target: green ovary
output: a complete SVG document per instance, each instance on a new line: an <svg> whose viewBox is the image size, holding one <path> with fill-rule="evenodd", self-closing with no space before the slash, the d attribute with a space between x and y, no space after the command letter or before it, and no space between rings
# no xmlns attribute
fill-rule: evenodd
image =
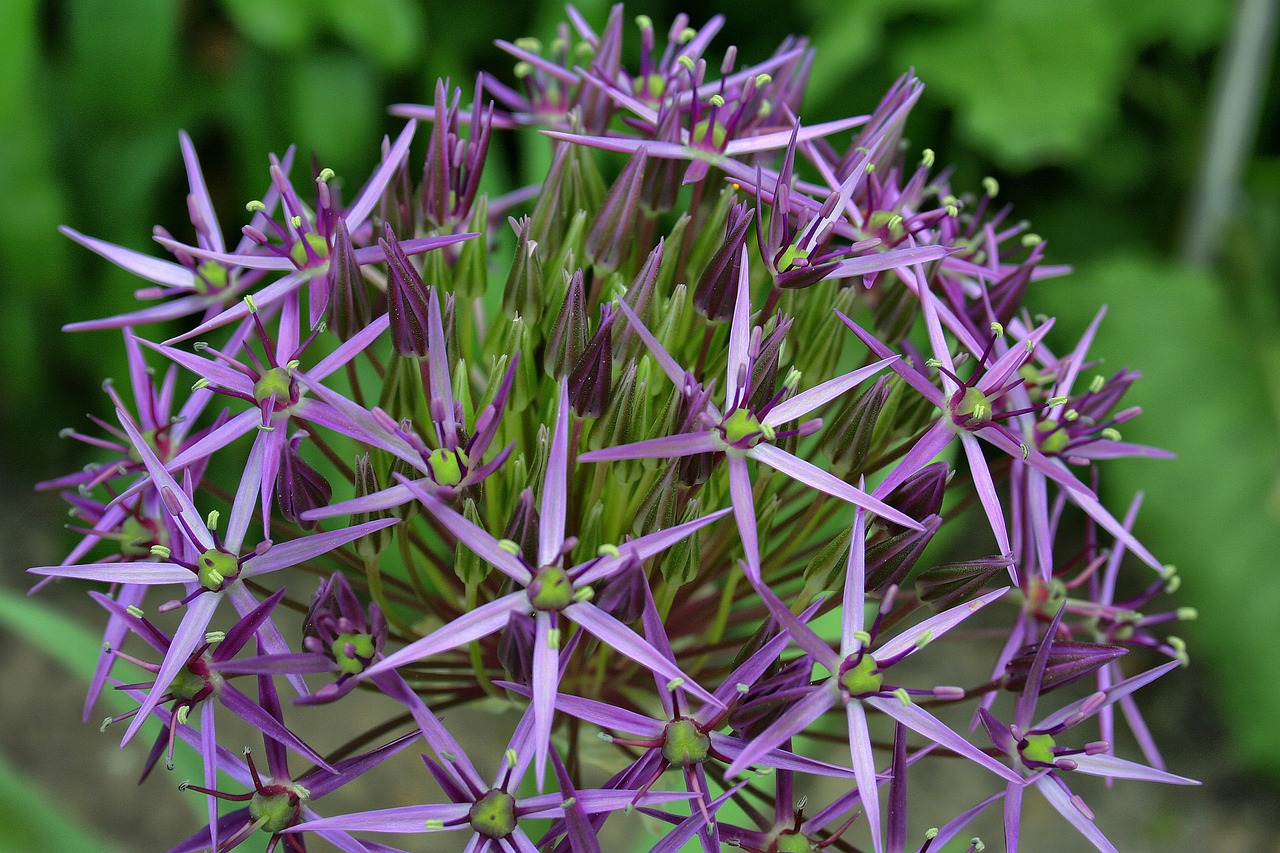
<svg viewBox="0 0 1280 853"><path fill-rule="evenodd" d="M228 278L226 268L219 263L211 260L206 260L198 265L194 279L194 286L197 293L204 295L220 291L226 287Z"/></svg>
<svg viewBox="0 0 1280 853"><path fill-rule="evenodd" d="M459 450L435 449L431 452L426 461L432 479L439 485L449 487L458 485L465 475L465 469L469 462L464 452Z"/></svg>
<svg viewBox="0 0 1280 853"><path fill-rule="evenodd" d="M281 832L296 823L300 810L300 799L296 794L285 790L269 794L255 793L250 801L249 812L255 823L260 823L261 830L273 834Z"/></svg>
<svg viewBox="0 0 1280 853"><path fill-rule="evenodd" d="M1019 748L1025 762L1034 762L1040 764L1053 764L1056 758L1052 750L1056 744L1052 737L1046 734L1032 734L1025 737L1026 745Z"/></svg>
<svg viewBox="0 0 1280 853"><path fill-rule="evenodd" d="M315 232L308 232L304 237L306 245L320 258L328 258L330 250L328 243L322 236ZM308 266L308 258L306 249L302 241L296 241L290 251L290 257L297 267L302 268Z"/></svg>
<svg viewBox="0 0 1280 853"><path fill-rule="evenodd" d="M279 367L274 367L266 370L253 387L254 398L260 404L270 399L274 396L279 406L286 405L291 402L293 380L289 370Z"/></svg>
<svg viewBox="0 0 1280 853"><path fill-rule="evenodd" d="M881 674L874 671L878 665L870 655L864 655L858 663L844 671L840 676L840 685L849 695L854 697L876 693L880 691L883 679Z"/></svg>
<svg viewBox="0 0 1280 853"><path fill-rule="evenodd" d="M373 639L368 634L360 633L346 633L338 636L332 643L330 648L334 658L343 673L355 675L363 671L369 661L373 658L375 649ZM346 648L348 644L354 647L354 652L349 654Z"/></svg>
<svg viewBox="0 0 1280 853"><path fill-rule="evenodd" d="M807 837L793 832L788 832L777 836L774 849L779 853L811 853L816 849Z"/></svg>
<svg viewBox="0 0 1280 853"><path fill-rule="evenodd" d="M974 386L966 390L960 403L954 411L957 416L968 418L970 423L985 423L990 421L993 413L992 400L985 395Z"/></svg>
<svg viewBox="0 0 1280 853"><path fill-rule="evenodd" d="M747 409L739 408L734 411L724 419L720 426L725 443L741 449L752 447L762 439L771 440L775 434L771 428L763 424Z"/></svg>
<svg viewBox="0 0 1280 853"><path fill-rule="evenodd" d="M574 590L571 580L564 569L554 566L546 566L539 570L528 589L530 604L534 609L546 611L560 611L573 602Z"/></svg>
<svg viewBox="0 0 1280 853"><path fill-rule="evenodd" d="M516 826L515 809L515 799L504 791L494 789L490 791L474 803L469 812L469 821L474 830L482 835L495 839L505 838L513 832Z"/></svg>
<svg viewBox="0 0 1280 853"><path fill-rule="evenodd" d="M1055 455L1061 453L1068 443L1070 438L1068 431L1060 428L1059 424L1054 421L1045 421L1036 425L1036 429L1040 433L1039 448L1045 455Z"/></svg>
<svg viewBox="0 0 1280 853"><path fill-rule="evenodd" d="M689 720L677 720L668 724L665 730L662 751L663 757L672 764L681 766L699 764L706 760L711 744L709 736L701 731Z"/></svg>
<svg viewBox="0 0 1280 853"><path fill-rule="evenodd" d="M175 676L168 689L173 696L180 700L189 701L193 699L208 686L206 679L201 675L192 671L187 667L183 667Z"/></svg>
<svg viewBox="0 0 1280 853"><path fill-rule="evenodd" d="M211 549L201 554L197 562L197 573L198 579L202 586L211 591L220 591L226 583L236 578L239 574L240 566L238 558L226 552L215 549Z"/></svg>
<svg viewBox="0 0 1280 853"><path fill-rule="evenodd" d="M696 146L708 147L708 141L710 147L717 151L722 151L725 147L727 139L727 133L723 123L710 119L703 119L693 126L690 136L691 143Z"/></svg>

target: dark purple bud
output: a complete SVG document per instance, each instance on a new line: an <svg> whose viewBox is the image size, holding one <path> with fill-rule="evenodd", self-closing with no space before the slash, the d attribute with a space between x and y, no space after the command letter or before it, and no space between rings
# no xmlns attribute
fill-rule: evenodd
<svg viewBox="0 0 1280 853"><path fill-rule="evenodd" d="M793 319L785 315L777 315L772 328L766 333L757 348L753 342L752 361L752 369L748 407L757 412L765 412L769 403L778 393L779 358L782 345L793 324Z"/></svg>
<svg viewBox="0 0 1280 853"><path fill-rule="evenodd" d="M393 344L396 352L403 356L425 357L427 350L427 293L420 274L411 263L388 225L385 229L385 236L379 239L379 244L387 258L390 273L388 283L388 306Z"/></svg>
<svg viewBox="0 0 1280 853"><path fill-rule="evenodd" d="M871 453L873 436L879 416L889 396L890 385L888 376L881 376L874 384L855 399L846 404L832 421L826 426L820 448L830 461L832 473L844 479L861 474Z"/></svg>
<svg viewBox="0 0 1280 853"><path fill-rule="evenodd" d="M633 533L639 536L676 526L676 504L678 497L675 487L676 468L667 468L662 477L655 481L637 509Z"/></svg>
<svg viewBox="0 0 1280 853"><path fill-rule="evenodd" d="M868 545L866 552L866 589L879 590L891 584L898 584L911 570L942 523L941 516L931 515L921 519L924 530L918 531L902 528L897 532Z"/></svg>
<svg viewBox="0 0 1280 853"><path fill-rule="evenodd" d="M627 363L609 400L605 411L591 429L588 440L589 449L595 450L605 447L620 446L639 439L641 426L634 422L638 397L636 380L638 371L638 364L634 360ZM619 464L614 466L611 473L617 476L624 472L635 471L634 466Z"/></svg>
<svg viewBox="0 0 1280 853"><path fill-rule="evenodd" d="M726 222L724 241L701 275L694 293L694 305L710 320L728 320L732 315L741 263L742 249L746 241L747 231L755 212L749 204L737 201L730 208Z"/></svg>
<svg viewBox="0 0 1280 853"><path fill-rule="evenodd" d="M612 350L611 327L614 314L606 304L601 309L601 321L595 333L570 373L568 378L569 398L575 412L581 417L599 417L604 411L611 396L612 384Z"/></svg>
<svg viewBox="0 0 1280 853"><path fill-rule="evenodd" d="M677 159L662 158L654 161L644 174L640 194L640 204L653 213L663 213L673 208L678 196L686 163ZM657 125L653 135L654 141L679 143L683 111L671 102L665 102L659 110Z"/></svg>
<svg viewBox="0 0 1280 853"><path fill-rule="evenodd" d="M521 557L530 566L536 566L538 558L537 552L539 523L539 514L535 503L533 489L526 488L519 494L516 507L505 529L503 538L514 542L519 546Z"/></svg>
<svg viewBox="0 0 1280 853"><path fill-rule="evenodd" d="M925 571L916 579L916 591L921 600L926 602L935 610L940 612L970 600L977 596L989 581L997 575L1004 574L1012 564L1012 560L1006 557L995 556L978 560L941 564Z"/></svg>
<svg viewBox="0 0 1280 853"><path fill-rule="evenodd" d="M648 324L658 274L661 268L666 242L660 238L656 247L651 251L636 277L623 297L630 308L643 323ZM620 332L615 343L614 352L615 356L621 359L636 354L627 352L628 345L635 336L632 328L628 322Z"/></svg>
<svg viewBox="0 0 1280 853"><path fill-rule="evenodd" d="M885 498L885 502L912 518L919 519L938 514L941 508L949 475L949 468L946 462L935 462L919 470L896 488ZM889 529L896 529L897 525L888 524Z"/></svg>
<svg viewBox="0 0 1280 853"><path fill-rule="evenodd" d="M368 326L371 316L367 287L358 264L344 217L339 216L337 220L331 256L327 274L328 296L326 310L326 320L329 328L344 342Z"/></svg>
<svg viewBox="0 0 1280 853"><path fill-rule="evenodd" d="M1014 270L989 287L988 295L992 317L988 317L984 307L979 316L970 315L972 320L980 327L987 325L992 319L1006 326L1016 315L1021 306L1036 267L1042 261L1045 243L1039 243L1034 246L1028 258ZM976 307L983 305L979 299L970 304Z"/></svg>
<svg viewBox="0 0 1280 853"><path fill-rule="evenodd" d="M332 489L326 479L315 469L304 461L297 452L302 439L308 435L304 432L297 432L286 444L278 473L276 486L279 507L283 517L298 524L304 530L314 529L317 522L304 520L300 516L306 511L327 506L332 496Z"/></svg>
<svg viewBox="0 0 1280 853"><path fill-rule="evenodd" d="M588 332L584 278L582 270L578 269L569 279L564 299L544 351L543 366L548 375L557 380L562 379L581 358L586 347Z"/></svg>
<svg viewBox="0 0 1280 853"><path fill-rule="evenodd" d="M647 579L638 562L633 562L601 586L592 600L595 605L625 624L631 624L640 618L644 610Z"/></svg>
<svg viewBox="0 0 1280 853"><path fill-rule="evenodd" d="M647 157L642 148L628 162L613 185L595 219L586 240L586 252L593 265L607 271L615 270L625 261L631 246L635 243L633 230L637 212L642 179Z"/></svg>
<svg viewBox="0 0 1280 853"><path fill-rule="evenodd" d="M1082 679L1108 663L1126 654L1126 649L1116 646L1083 642L1052 641L1046 666L1040 688L1042 694ZM1006 666L1004 688L1014 692L1021 691L1026 687L1035 656L1039 649L1039 644L1032 644L1023 648Z"/></svg>

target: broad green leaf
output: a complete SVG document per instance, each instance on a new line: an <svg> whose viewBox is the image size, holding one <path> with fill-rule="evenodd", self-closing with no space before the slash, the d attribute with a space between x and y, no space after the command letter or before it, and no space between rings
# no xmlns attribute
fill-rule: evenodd
<svg viewBox="0 0 1280 853"><path fill-rule="evenodd" d="M0 848L13 851L42 851L46 853L80 853L87 850L116 853L120 848L105 843L70 817L68 810L44 792L35 788L23 775L21 771L0 754Z"/></svg>
<svg viewBox="0 0 1280 853"><path fill-rule="evenodd" d="M426 28L424 16L419 6L408 0L327 0L321 5L332 27L349 43L385 69L392 70L403 69L420 56Z"/></svg>
<svg viewBox="0 0 1280 853"><path fill-rule="evenodd" d="M342 182L343 198L348 202L353 199L380 155L378 130L380 117L374 76L366 66L350 56L335 52L311 56L296 64L290 73L288 94L292 109L291 138L302 141L293 179L299 187L310 173L309 152L316 151L323 165L333 168ZM312 197L315 190L301 190L304 198Z"/></svg>
<svg viewBox="0 0 1280 853"><path fill-rule="evenodd" d="M318 6L308 0L223 0L222 5L239 29L251 40L268 49L288 52L297 51L313 41L318 21Z"/></svg>
<svg viewBox="0 0 1280 853"><path fill-rule="evenodd" d="M1103 129L1115 119L1120 87L1128 59L1123 31L1112 18L1109 5L1098 0L1063 0L1046 4L1007 0L996 0L956 23L908 37L890 52L899 67L914 66L933 94L949 99L956 111L959 128L971 143L991 152L1005 167L1020 169L1044 162L1065 163L1084 158Z"/></svg>

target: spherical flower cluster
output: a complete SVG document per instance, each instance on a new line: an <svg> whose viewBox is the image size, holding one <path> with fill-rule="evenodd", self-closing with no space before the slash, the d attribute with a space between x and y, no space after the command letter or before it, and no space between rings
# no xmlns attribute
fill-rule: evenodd
<svg viewBox="0 0 1280 853"><path fill-rule="evenodd" d="M209 823L173 850L229 850L261 830L275 849L301 850L310 836L349 850L389 850L376 833L458 833L467 851L600 851L608 824L649 816L633 849L938 851L983 811L1003 809L1006 849L1017 850L1023 798L1042 795L1097 850L1114 850L1072 784L1077 774L1189 784L1166 770L1131 694L1187 660L1165 623L1193 615L1160 603L1177 579L1133 535L1139 499L1119 518L1099 498L1107 458L1167 454L1123 441L1117 428L1139 413L1121 402L1137 373L1097 374L1089 350L1097 324L1059 353L1045 342L1054 323L1023 304L1038 283L1067 271L1044 263L1045 243L1011 216L990 179L975 193L953 188L927 148L913 158L902 129L924 86L906 73L869 114L816 125L800 120L812 49L796 37L753 66L711 49L721 18L696 28L680 16L663 39L646 16L627 24L618 6L599 31L573 10L553 41L498 42L516 59L514 79L482 74L469 94L440 82L431 105L393 107L408 122L359 188L326 168L300 176L292 151L270 159L267 193L246 205L239 242L229 249L189 138L181 136L193 242L157 229L163 260L66 230L75 241L152 283L137 293L155 305L68 328L123 330L133 397L106 386L116 417L94 420L104 434L68 433L102 450L102 463L42 485L63 490L84 537L62 564L31 569L36 575L98 582L107 627L85 714L109 685L136 698L123 740L155 716L165 729L143 773L186 743L203 758ZM443 797L336 815L317 801L412 745ZM498 195L485 168L496 133L551 150L540 182ZM439 715L449 708L517 711L514 732L473 761ZM964 811L947 814L909 794L913 773L949 774L967 764L981 781ZM304 715L334 719L347 745L319 752L293 731ZM262 733L266 768L224 737L216 722L232 714ZM343 705L360 692L401 723L361 730ZM1122 718L1139 745L1142 762L1118 757L1112 744ZM837 794L807 811L796 798L818 776ZM186 321L176 338L141 332L160 321ZM932 657L969 686L934 683ZM151 678L123 683L130 664Z"/></svg>

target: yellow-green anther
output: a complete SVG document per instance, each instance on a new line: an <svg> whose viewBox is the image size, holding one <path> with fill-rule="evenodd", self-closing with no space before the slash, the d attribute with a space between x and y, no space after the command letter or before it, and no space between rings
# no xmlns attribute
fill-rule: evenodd
<svg viewBox="0 0 1280 853"><path fill-rule="evenodd" d="M252 213L265 213L267 209L264 203L259 200L252 200L245 204L246 211Z"/></svg>
<svg viewBox="0 0 1280 853"><path fill-rule="evenodd" d="M904 706L909 706L912 704L910 695L906 689L902 687L894 689L893 694L900 702Z"/></svg>
<svg viewBox="0 0 1280 853"><path fill-rule="evenodd" d="M1089 387L1090 392L1095 393L1099 393L1103 388L1105 384L1105 378L1101 375L1095 375L1091 381Z"/></svg>
<svg viewBox="0 0 1280 853"><path fill-rule="evenodd" d="M641 14L635 17L635 22L638 28L642 30L651 29L653 28L653 22L649 15Z"/></svg>
<svg viewBox="0 0 1280 853"><path fill-rule="evenodd" d="M1181 577L1175 575L1164 584L1164 591L1169 594L1173 594L1180 588L1181 582Z"/></svg>
<svg viewBox="0 0 1280 853"><path fill-rule="evenodd" d="M943 205L954 206L959 206L961 202L959 198L953 195L949 194L942 198Z"/></svg>
<svg viewBox="0 0 1280 853"><path fill-rule="evenodd" d="M864 171L866 174L870 174L874 173L876 168L876 164L872 162L868 162L864 167ZM899 222L902 220L898 217ZM892 226L892 219L891 221L891 228Z"/></svg>
<svg viewBox="0 0 1280 853"><path fill-rule="evenodd" d="M726 103L724 98L719 94L714 94L709 100L710 105L717 108L723 107Z"/></svg>
<svg viewBox="0 0 1280 853"><path fill-rule="evenodd" d="M104 733L112 722L114 718L110 717L105 717L102 721L100 725L100 733Z"/></svg>
<svg viewBox="0 0 1280 853"><path fill-rule="evenodd" d="M206 525L210 531L216 531L220 517L220 512L217 510L212 510L207 514Z"/></svg>
<svg viewBox="0 0 1280 853"><path fill-rule="evenodd" d="M142 618L144 615L144 611L136 605L130 605L126 608L126 612L130 615L136 618Z"/></svg>
<svg viewBox="0 0 1280 853"><path fill-rule="evenodd" d="M927 630L915 641L915 647L917 650L922 649L932 641L934 637L932 630Z"/></svg>
<svg viewBox="0 0 1280 853"><path fill-rule="evenodd" d="M988 197L995 198L999 192L999 185L997 180L994 177L988 176L982 179L982 184Z"/></svg>
<svg viewBox="0 0 1280 853"><path fill-rule="evenodd" d="M427 831L439 831L444 829L444 820L436 818L426 820L424 824L424 829Z"/></svg>
<svg viewBox="0 0 1280 853"><path fill-rule="evenodd" d="M599 546L597 552L598 556L608 556L616 559L620 557L620 551L616 545L606 543Z"/></svg>
<svg viewBox="0 0 1280 853"><path fill-rule="evenodd" d="M202 377L190 386L193 392L201 390L211 384L209 379Z"/></svg>
<svg viewBox="0 0 1280 853"><path fill-rule="evenodd" d="M294 215L289 220L292 225L295 229L300 229L303 223L303 219L301 215Z"/></svg>
<svg viewBox="0 0 1280 853"><path fill-rule="evenodd" d="M740 682L735 685L735 689L741 694L746 694L750 689L750 685Z"/></svg>
<svg viewBox="0 0 1280 853"><path fill-rule="evenodd" d="M175 718L179 725L185 725L189 717L191 706L186 704L184 704L179 706Z"/></svg>
<svg viewBox="0 0 1280 853"><path fill-rule="evenodd" d="M326 183L330 180L335 177L336 173L330 168L326 167L321 170L316 179L316 182L321 184Z"/></svg>
<svg viewBox="0 0 1280 853"><path fill-rule="evenodd" d="M518 754L514 748L508 748L504 754L509 767L513 767L517 764Z"/></svg>
<svg viewBox="0 0 1280 853"><path fill-rule="evenodd" d="M585 586L575 590L573 597L574 601L579 603L589 601L594 598L594 592L593 588L589 586Z"/></svg>
<svg viewBox="0 0 1280 853"><path fill-rule="evenodd" d="M1174 636L1167 637L1167 643L1174 649L1176 658L1181 661L1183 667L1189 666L1190 662L1185 643L1180 637Z"/></svg>
<svg viewBox="0 0 1280 853"><path fill-rule="evenodd" d="M936 838L939 833L939 828L935 827L932 827L926 830L925 837L928 840L932 840Z"/></svg>
<svg viewBox="0 0 1280 853"><path fill-rule="evenodd" d="M149 550L151 555L164 559L169 559L172 553L170 548L159 544L151 546Z"/></svg>
<svg viewBox="0 0 1280 853"><path fill-rule="evenodd" d="M697 34L696 30L692 28L686 27L680 33L677 38L677 42L682 45L687 43L695 38Z"/></svg>
<svg viewBox="0 0 1280 853"><path fill-rule="evenodd" d="M514 76L519 79L523 79L533 74L534 70L534 66L527 61L522 60L516 63L513 70Z"/></svg>
<svg viewBox="0 0 1280 853"><path fill-rule="evenodd" d="M673 690L684 685L684 679L681 677L676 677L667 682L666 687L669 690Z"/></svg>
<svg viewBox="0 0 1280 853"><path fill-rule="evenodd" d="M225 632L215 630L213 631L209 631L205 633L205 641L210 644L214 644L222 642L226 636Z"/></svg>
<svg viewBox="0 0 1280 853"><path fill-rule="evenodd" d="M1073 422L1078 419L1080 415L1078 410L1074 409L1068 409L1063 415L1063 419L1069 422Z"/></svg>
<svg viewBox="0 0 1280 853"><path fill-rule="evenodd" d="M497 542L498 547L502 550L514 556L518 556L522 553L519 544L509 539L502 539Z"/></svg>
<svg viewBox="0 0 1280 853"><path fill-rule="evenodd" d="M1103 438L1112 441L1118 441L1121 439L1121 435L1118 430L1110 427L1102 429L1100 433Z"/></svg>
<svg viewBox="0 0 1280 853"><path fill-rule="evenodd" d="M935 152L930 148L926 148L922 150L921 164L927 169L932 168L935 162Z"/></svg>
<svg viewBox="0 0 1280 853"><path fill-rule="evenodd" d="M1023 235L1021 242L1024 247L1032 247L1042 243L1042 237L1034 232L1029 232Z"/></svg>
<svg viewBox="0 0 1280 853"><path fill-rule="evenodd" d="M443 751L439 753L442 760L448 763L452 763L456 761L456 755L449 751Z"/></svg>
<svg viewBox="0 0 1280 853"><path fill-rule="evenodd" d="M1066 403L1068 399L1068 397L1064 395L1060 396L1055 396L1046 401L1046 405L1053 407L1062 405Z"/></svg>
<svg viewBox="0 0 1280 853"><path fill-rule="evenodd" d="M959 211L959 207L954 204L947 204L944 209L949 217L954 218L958 216Z"/></svg>
<svg viewBox="0 0 1280 853"><path fill-rule="evenodd" d="M695 70L695 63L693 59L687 55L683 54L677 58L677 62L691 72Z"/></svg>
<svg viewBox="0 0 1280 853"><path fill-rule="evenodd" d="M976 853L982 853L985 849L985 843L978 837L974 837L970 839L970 843L973 847Z"/></svg>
<svg viewBox="0 0 1280 853"><path fill-rule="evenodd" d="M1182 621L1190 621L1198 619L1198 610L1193 607L1179 607L1175 612L1178 619Z"/></svg>
<svg viewBox="0 0 1280 853"><path fill-rule="evenodd" d="M1027 353L1033 352L1036 344L1033 340L1027 339L1024 343L1024 347Z"/></svg>
<svg viewBox="0 0 1280 853"><path fill-rule="evenodd" d="M528 52L537 54L541 52L542 46L540 40L534 37L520 37L513 42L515 46Z"/></svg>
<svg viewBox="0 0 1280 853"><path fill-rule="evenodd" d="M1027 460L1029 458L1030 448L1024 443L1020 442L1019 445L1021 453L1023 460Z"/></svg>
<svg viewBox="0 0 1280 853"><path fill-rule="evenodd" d="M562 801L561 806L562 808L567 810L576 804L576 797L568 797Z"/></svg>
<svg viewBox="0 0 1280 853"><path fill-rule="evenodd" d="M614 737L606 732L602 731L596 733L596 737L604 742L608 743L612 743L614 741Z"/></svg>
<svg viewBox="0 0 1280 853"><path fill-rule="evenodd" d="M755 78L755 84L758 89L769 84L772 80L772 76L766 73L760 73Z"/></svg>
<svg viewBox="0 0 1280 853"><path fill-rule="evenodd" d="M990 325L990 329L997 339L1004 337L1004 328L1002 324L994 320Z"/></svg>
<svg viewBox="0 0 1280 853"><path fill-rule="evenodd" d="M284 367L288 370L295 370L300 366L301 362L297 359L287 361Z"/></svg>
<svg viewBox="0 0 1280 853"><path fill-rule="evenodd" d="M861 645L866 646L870 644L872 640L871 634L865 630L860 630L853 632L853 638L858 641Z"/></svg>
<svg viewBox="0 0 1280 853"><path fill-rule="evenodd" d="M926 360L925 365L930 368L938 368L942 366L942 361L935 357L931 357Z"/></svg>
<svg viewBox="0 0 1280 853"><path fill-rule="evenodd" d="M790 393L794 393L798 386L802 377L802 373L793 366L788 371L783 381L783 385Z"/></svg>

